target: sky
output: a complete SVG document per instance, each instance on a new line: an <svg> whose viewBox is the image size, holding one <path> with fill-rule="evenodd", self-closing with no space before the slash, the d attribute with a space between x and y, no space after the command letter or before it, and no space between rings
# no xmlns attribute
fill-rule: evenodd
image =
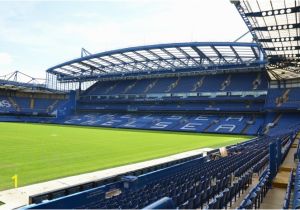
<svg viewBox="0 0 300 210"><path fill-rule="evenodd" d="M6 1L0 0L0 77L17 70L37 78L45 78L46 69L63 62L80 57L81 48L85 48L88 52L94 53L126 47L152 44L197 41L201 42L226 41L233 41L241 35L248 31L242 19L233 5L227 0L97 0L68 0L62 1L54 0L18 1L14 0ZM251 41L251 37L248 35L240 41Z"/></svg>

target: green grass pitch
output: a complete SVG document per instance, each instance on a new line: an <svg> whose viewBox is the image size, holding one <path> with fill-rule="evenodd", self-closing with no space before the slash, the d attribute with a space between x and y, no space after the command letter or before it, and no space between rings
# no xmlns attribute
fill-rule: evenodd
<svg viewBox="0 0 300 210"><path fill-rule="evenodd" d="M0 190L14 188L11 177L17 173L20 186L41 182L49 180L113 167L152 159L195 149L208 147L215 148L244 141L250 138L245 136L222 135L153 131L114 129L67 126L34 124L16 123L0 123L0 139L1 143L0 158Z"/></svg>

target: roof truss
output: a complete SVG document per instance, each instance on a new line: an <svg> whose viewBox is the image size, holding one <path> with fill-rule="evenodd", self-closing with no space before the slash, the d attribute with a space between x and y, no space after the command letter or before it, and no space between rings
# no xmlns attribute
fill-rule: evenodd
<svg viewBox="0 0 300 210"><path fill-rule="evenodd" d="M238 11L252 34L254 39L262 49L263 54L269 61L270 65L275 66L293 71L298 72L300 65L300 0L231 0L235 5Z"/></svg>
<svg viewBox="0 0 300 210"><path fill-rule="evenodd" d="M200 70L210 68L218 69L225 66L244 65L246 66L250 63L262 63L266 61L261 60L257 54L260 51L256 43L238 43L220 42L212 43L192 42L190 43L180 43L153 45L128 48L93 54L69 61L53 67L47 70L48 73L52 73L58 75L58 78L63 80L72 79L82 80L86 77L93 77L98 78L102 76L113 75L123 75L135 73L143 73L177 71L184 69L186 70L198 68Z"/></svg>

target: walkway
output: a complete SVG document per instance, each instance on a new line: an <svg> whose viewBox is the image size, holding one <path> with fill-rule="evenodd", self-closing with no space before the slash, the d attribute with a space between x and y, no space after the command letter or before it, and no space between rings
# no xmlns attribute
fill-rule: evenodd
<svg viewBox="0 0 300 210"><path fill-rule="evenodd" d="M300 133L299 133L296 138L285 159L272 183L272 187L268 192L261 206L262 209L282 209L286 191L287 186L290 173L292 168L295 168L296 166L294 159L294 155L296 151L298 142L300 137Z"/></svg>

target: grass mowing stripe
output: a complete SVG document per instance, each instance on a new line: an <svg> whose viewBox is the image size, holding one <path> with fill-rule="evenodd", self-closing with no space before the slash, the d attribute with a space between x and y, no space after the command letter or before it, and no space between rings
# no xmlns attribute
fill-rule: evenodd
<svg viewBox="0 0 300 210"><path fill-rule="evenodd" d="M14 174L18 174L20 187L26 185L58 178L114 167L147 160L166 156L190 150L208 147L217 148L221 146L229 145L249 139L251 137L229 135L207 134L155 131L135 130L104 128L99 128L70 126L12 123L0 123L1 150L0 151L0 190L8 189L14 187L11 178Z"/></svg>

